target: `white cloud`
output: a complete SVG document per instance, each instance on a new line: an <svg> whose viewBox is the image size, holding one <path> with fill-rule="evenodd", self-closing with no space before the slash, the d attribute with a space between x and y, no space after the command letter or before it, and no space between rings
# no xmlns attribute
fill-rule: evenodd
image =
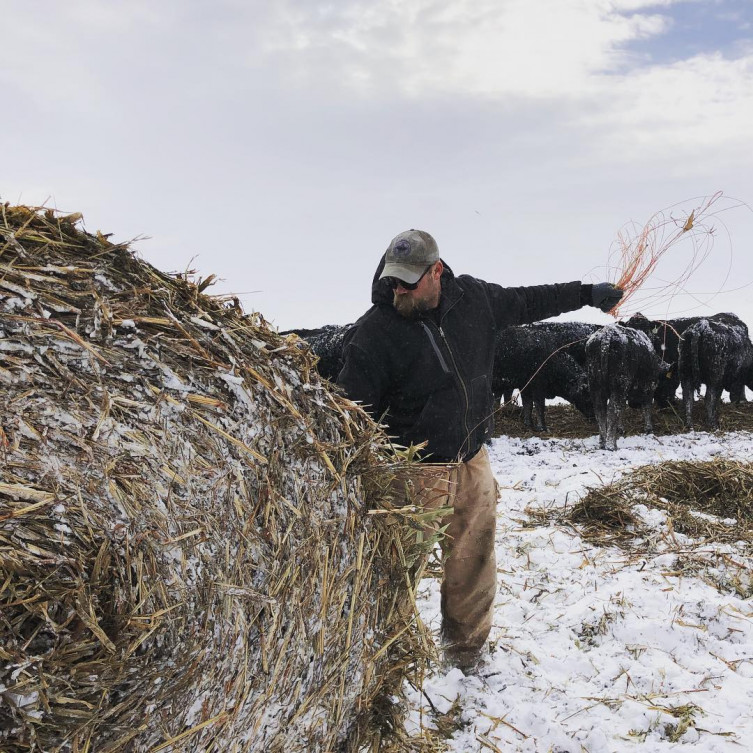
<svg viewBox="0 0 753 753"><path fill-rule="evenodd" d="M385 0L313 7L290 3L279 6L275 29L265 45L267 52L288 53L297 59L296 74L313 78L322 77L364 90L398 90L414 98L458 93L486 97L521 96L526 98L579 96L593 87L593 77L622 68L629 59L621 47L631 41L663 33L669 21L655 12L656 7L678 1L651 2L644 0L473 0ZM651 8L648 14L638 11Z"/></svg>
<svg viewBox="0 0 753 753"><path fill-rule="evenodd" d="M495 98L504 97L567 99L580 96L592 88L594 75L620 68L624 57L617 47L624 42L661 31L663 23L659 16L635 16L628 18L612 11L598 10L596 4L547 2L535 4L520 0L501 5L489 3L477 17L469 8L458 8L457 17L441 28L431 29L426 42L434 44L443 54L444 66L425 64L435 59L433 55L420 54L416 62L422 61L411 80L413 91L438 90L462 92Z"/></svg>
<svg viewBox="0 0 753 753"><path fill-rule="evenodd" d="M648 147L659 156L665 151L689 153L692 159L703 160L709 152L717 159L723 154L745 162L750 160L749 145L753 124L753 55L729 61L718 54L698 56L666 66L656 66L613 79L610 85L603 87L604 106L582 114L582 122L586 125L599 128L604 135L604 141L617 149L624 159L633 159L637 150L645 151Z"/></svg>
<svg viewBox="0 0 753 753"><path fill-rule="evenodd" d="M553 117L600 130L593 145L616 150L631 160L640 149L681 151L721 145L736 149L753 131L753 51L734 60L718 54L700 55L673 63L650 65L629 50L629 43L647 39L660 48L662 35L671 28L672 19L659 11L695 0L412 0L382 0L378 2L348 2L314 6L291 2L276 6L275 33L265 36L264 50L284 63L278 74L291 76L300 84L357 92L363 98L422 101L452 98L502 103L507 107L536 102L556 108Z"/></svg>

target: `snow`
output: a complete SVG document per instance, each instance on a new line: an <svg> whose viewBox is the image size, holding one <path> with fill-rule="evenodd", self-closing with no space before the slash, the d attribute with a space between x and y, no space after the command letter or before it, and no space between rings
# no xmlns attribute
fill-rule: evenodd
<svg viewBox="0 0 753 753"><path fill-rule="evenodd" d="M465 676L459 669L433 668L420 689L408 688L411 709L406 727L413 734L423 728L449 727L448 750L458 753L493 751L536 753L607 753L636 750L646 753L671 750L721 752L745 750L753 733L753 604L720 585L735 577L750 589L750 551L742 545L701 544L668 529L666 514L641 504L634 509L656 533L638 552L590 545L575 529L531 517L532 510L559 510L578 501L588 488L611 483L631 468L671 460L707 460L720 457L750 461L753 436L747 432L716 434L697 432L667 437L639 436L621 438L616 452L599 450L597 436L583 440L494 438L490 450L492 466L501 488L496 543L498 586L490 648L476 674ZM428 578L421 583L419 610L439 641L439 582ZM708 566L685 573L680 565L685 554Z"/></svg>

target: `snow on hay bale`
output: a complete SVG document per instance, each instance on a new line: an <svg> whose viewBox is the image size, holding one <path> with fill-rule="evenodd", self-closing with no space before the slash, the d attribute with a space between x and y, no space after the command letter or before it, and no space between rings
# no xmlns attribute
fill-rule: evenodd
<svg viewBox="0 0 753 753"><path fill-rule="evenodd" d="M79 215L0 205L0 458L0 748L4 751L352 751L379 738L372 711L399 688L406 673L429 654L429 641L411 611L409 568L422 553L410 511L390 509L389 485L396 468L385 437L365 413L320 382L311 355L273 332L259 315L245 316L233 300L203 295L204 285L161 273L106 237L78 229Z"/></svg>

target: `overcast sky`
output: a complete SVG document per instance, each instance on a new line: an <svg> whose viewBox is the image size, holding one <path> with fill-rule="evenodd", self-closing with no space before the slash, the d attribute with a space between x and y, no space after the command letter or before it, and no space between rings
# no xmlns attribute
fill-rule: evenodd
<svg viewBox="0 0 753 753"><path fill-rule="evenodd" d="M209 293L238 293L246 311L256 310L279 329L354 321L368 307L372 272L391 237L412 226L432 232L452 269L508 285L601 279L616 272L610 254L620 230L674 204L676 218L719 190L724 193L711 220L714 244L700 270L685 284L689 295L667 294L694 253L689 241L664 255L668 265L645 285L666 292L649 310L637 296L629 308L659 316L734 310L753 326L753 2L749 0L383 0L123 0L0 0L4 33L0 51L0 83L2 87L0 199L13 203L41 204L84 214L87 231L111 232L117 242L148 235L134 246L141 256L166 272L192 270L223 279Z"/></svg>

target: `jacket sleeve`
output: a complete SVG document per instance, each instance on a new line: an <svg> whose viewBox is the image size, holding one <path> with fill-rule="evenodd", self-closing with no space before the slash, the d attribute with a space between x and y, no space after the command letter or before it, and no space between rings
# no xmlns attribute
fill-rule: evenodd
<svg viewBox="0 0 753 753"><path fill-rule="evenodd" d="M387 376L381 364L356 342L351 341L345 344L343 355L343 366L337 378L337 384L342 388L349 399L361 403L376 420L380 417L383 399L387 386Z"/></svg>
<svg viewBox="0 0 753 753"><path fill-rule="evenodd" d="M538 321L570 311L582 308L580 280L566 283L508 288L492 283L485 283L497 327L503 327Z"/></svg>

